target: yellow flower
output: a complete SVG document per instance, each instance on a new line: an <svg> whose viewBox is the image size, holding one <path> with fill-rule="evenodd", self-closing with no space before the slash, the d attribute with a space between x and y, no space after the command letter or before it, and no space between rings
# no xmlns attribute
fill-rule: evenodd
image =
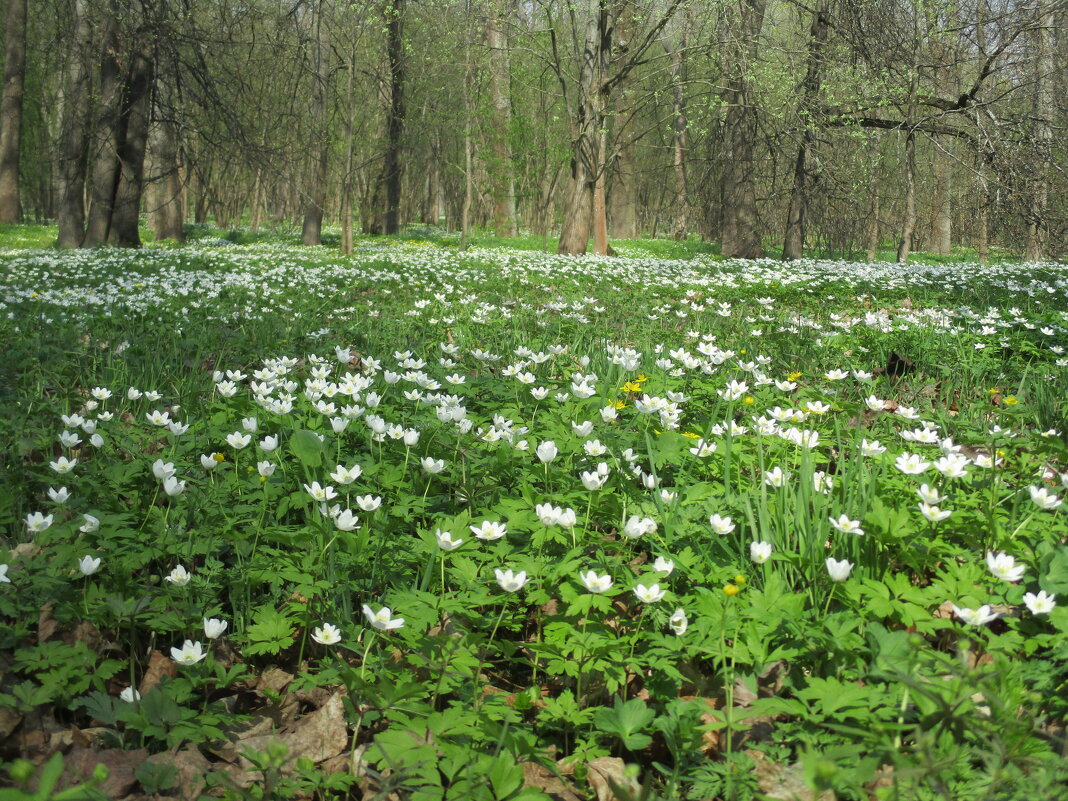
<svg viewBox="0 0 1068 801"><path fill-rule="evenodd" d="M747 354L747 349L741 349L739 353L743 355Z"/></svg>
<svg viewBox="0 0 1068 801"><path fill-rule="evenodd" d="M734 583L740 586L744 586L747 582L747 578L744 575L740 574L734 577Z"/></svg>
<svg viewBox="0 0 1068 801"><path fill-rule="evenodd" d="M629 392L641 392L641 385L633 381L628 381L621 387L622 391Z"/></svg>
<svg viewBox="0 0 1068 801"><path fill-rule="evenodd" d="M732 596L737 595L740 591L740 587L734 584L728 584L723 587L723 592L728 596Z"/></svg>
<svg viewBox="0 0 1068 801"><path fill-rule="evenodd" d="M643 374L639 374L639 375L636 379L636 380L639 384L642 383L646 382L648 380L648 376L647 376Z"/></svg>
<svg viewBox="0 0 1068 801"><path fill-rule="evenodd" d="M216 462L221 463L225 461L225 454L218 452L212 454L212 457Z"/></svg>
<svg viewBox="0 0 1068 801"><path fill-rule="evenodd" d="M795 381L803 376L803 372L798 371L794 372L788 373L787 380L791 381Z"/></svg>
<svg viewBox="0 0 1068 801"><path fill-rule="evenodd" d="M1015 396L1009 395L1011 396L1006 396L1003 400L1004 404L1010 406L1018 404L1018 401Z"/></svg>
<svg viewBox="0 0 1068 801"><path fill-rule="evenodd" d="M753 396L745 396L743 399L743 403L747 405L752 405L756 402Z"/></svg>
<svg viewBox="0 0 1068 801"><path fill-rule="evenodd" d="M692 432L683 432L683 436L688 438L695 439L701 438L699 434Z"/></svg>
<svg viewBox="0 0 1068 801"><path fill-rule="evenodd" d="M612 405L616 410L620 410L626 407L626 403L621 400L615 400Z"/></svg>

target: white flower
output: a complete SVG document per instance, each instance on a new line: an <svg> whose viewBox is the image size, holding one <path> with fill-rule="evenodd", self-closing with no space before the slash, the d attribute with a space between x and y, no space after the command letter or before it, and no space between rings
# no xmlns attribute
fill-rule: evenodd
<svg viewBox="0 0 1068 801"><path fill-rule="evenodd" d="M214 455L200 454L200 461L203 469L210 472L215 469L219 463L214 457Z"/></svg>
<svg viewBox="0 0 1068 801"><path fill-rule="evenodd" d="M526 572L522 571L515 573L510 569L507 570L495 569L495 574L496 580L500 587L507 592L515 592L519 590L526 584L528 580Z"/></svg>
<svg viewBox="0 0 1068 801"><path fill-rule="evenodd" d="M207 655L200 642L194 642L190 640L185 640L181 648L172 647L171 651L172 659L179 664L188 665L194 664L203 660Z"/></svg>
<svg viewBox="0 0 1068 801"><path fill-rule="evenodd" d="M242 449L249 445L251 438L251 434L246 433L244 434L236 431L227 435L226 438L227 443L236 450Z"/></svg>
<svg viewBox="0 0 1068 801"><path fill-rule="evenodd" d="M480 525L469 527L473 534L479 539L486 541L493 541L503 538L507 532L506 524L487 520L483 520Z"/></svg>
<svg viewBox="0 0 1068 801"><path fill-rule="evenodd" d="M350 509L345 509L338 514L334 519L334 524L337 529L341 531L352 531L358 527L359 519Z"/></svg>
<svg viewBox="0 0 1068 801"><path fill-rule="evenodd" d="M335 471L330 474L330 478L341 485L345 485L353 483L362 473L362 469L359 464L354 464L351 468L346 468L341 465L337 465Z"/></svg>
<svg viewBox="0 0 1068 801"><path fill-rule="evenodd" d="M349 423L348 418L335 417L331 417L330 420L332 432L336 434L339 434L345 431Z"/></svg>
<svg viewBox="0 0 1068 801"><path fill-rule="evenodd" d="M260 476L264 478L268 478L272 476L278 466L268 461L265 460L257 462L257 471Z"/></svg>
<svg viewBox="0 0 1068 801"><path fill-rule="evenodd" d="M773 548L771 544L765 541L755 541L750 543L750 556L752 561L757 564L763 564L768 561L772 553Z"/></svg>
<svg viewBox="0 0 1068 801"><path fill-rule="evenodd" d="M332 486L322 487L317 480L310 485L306 484L303 485L305 490L311 497L314 501L322 502L332 500L337 497L337 493Z"/></svg>
<svg viewBox="0 0 1068 801"><path fill-rule="evenodd" d="M182 493L185 490L186 484L185 480L178 481L173 475L164 480L163 485L164 492L169 496L176 496Z"/></svg>
<svg viewBox="0 0 1068 801"><path fill-rule="evenodd" d="M923 516L930 522L939 522L948 518L952 514L951 510L942 510L939 506L921 502L918 506Z"/></svg>
<svg viewBox="0 0 1068 801"><path fill-rule="evenodd" d="M164 463L162 459L156 459L152 466L152 470L153 474L158 480L162 481L167 478L175 475L176 471L173 463Z"/></svg>
<svg viewBox="0 0 1068 801"><path fill-rule="evenodd" d="M445 461L441 459L436 460L430 457L421 457L421 463L422 469L428 474L432 475L440 473L445 469Z"/></svg>
<svg viewBox="0 0 1068 801"><path fill-rule="evenodd" d="M585 489L592 492L601 489L607 481L609 475L594 471L582 471L580 474L581 481Z"/></svg>
<svg viewBox="0 0 1068 801"><path fill-rule="evenodd" d="M877 439L870 442L866 439L862 439L861 447L862 455L865 457L876 457L886 452L887 448L881 444Z"/></svg>
<svg viewBox="0 0 1068 801"><path fill-rule="evenodd" d="M644 603L654 603L663 599L666 594L666 590L662 590L657 583L648 586L640 584L636 585L633 590L638 599Z"/></svg>
<svg viewBox="0 0 1068 801"><path fill-rule="evenodd" d="M92 515L87 513L83 514L84 524L78 529L82 533L91 533L99 529L100 525L99 519Z"/></svg>
<svg viewBox="0 0 1068 801"><path fill-rule="evenodd" d="M203 618L203 629L206 637L211 640L217 639L225 632L228 626L227 621L215 618Z"/></svg>
<svg viewBox="0 0 1068 801"><path fill-rule="evenodd" d="M132 401L137 400L141 397L143 393L139 390L133 387L129 387L127 391L127 398Z"/></svg>
<svg viewBox="0 0 1068 801"><path fill-rule="evenodd" d="M935 463L935 468L944 476L948 478L962 478L968 475L966 468L970 461L967 457L959 453L950 453L938 459Z"/></svg>
<svg viewBox="0 0 1068 801"><path fill-rule="evenodd" d="M81 558L78 563L78 570L85 576L90 576L99 570L101 563L101 559L86 555Z"/></svg>
<svg viewBox="0 0 1068 801"><path fill-rule="evenodd" d="M188 584L191 579L191 575L183 565L177 565L165 578L166 581L180 587Z"/></svg>
<svg viewBox="0 0 1068 801"><path fill-rule="evenodd" d="M35 512L27 515L24 521L30 533L38 533L47 530L52 524L54 519L53 515L45 515L40 512Z"/></svg>
<svg viewBox="0 0 1068 801"><path fill-rule="evenodd" d="M665 575L669 575L673 572L675 565L673 561L662 556L658 556L653 564L653 569L657 572L664 573Z"/></svg>
<svg viewBox="0 0 1068 801"><path fill-rule="evenodd" d="M725 535L734 531L736 527L731 517L727 516L721 516L718 514L714 514L708 519L713 532L719 535Z"/></svg>
<svg viewBox="0 0 1068 801"><path fill-rule="evenodd" d="M589 592L594 593L602 593L607 591L612 587L613 581L609 574L599 575L592 569L579 574L579 579Z"/></svg>
<svg viewBox="0 0 1068 801"><path fill-rule="evenodd" d="M442 550L448 552L452 551L460 547L463 543L463 539L454 539L451 532L436 529L435 535L437 546Z"/></svg>
<svg viewBox="0 0 1068 801"><path fill-rule="evenodd" d="M256 433L258 426L258 420L254 417L242 418L242 426L244 430L249 433Z"/></svg>
<svg viewBox="0 0 1068 801"><path fill-rule="evenodd" d="M139 701L141 698L141 693L131 686L123 689L119 695L119 699L127 703L133 703Z"/></svg>
<svg viewBox="0 0 1068 801"><path fill-rule="evenodd" d="M50 499L57 504L63 504L72 497L70 491L65 486L58 489L52 488L50 487L47 492Z"/></svg>
<svg viewBox="0 0 1068 801"><path fill-rule="evenodd" d="M584 421L581 425L571 420L571 426L573 431L577 436L585 438L589 436L593 429L593 425L592 421Z"/></svg>
<svg viewBox="0 0 1068 801"><path fill-rule="evenodd" d="M830 517L830 522L833 527L840 532L848 534L863 535L864 532L860 526L858 520L851 520L846 514L842 514L837 518Z"/></svg>
<svg viewBox="0 0 1068 801"><path fill-rule="evenodd" d="M93 447L98 448L102 447L104 443L104 438L98 433L94 433L90 438L89 442Z"/></svg>
<svg viewBox="0 0 1068 801"><path fill-rule="evenodd" d="M546 464L555 459L558 454L558 448L552 440L548 440L540 443L536 449L536 453L540 461Z"/></svg>
<svg viewBox="0 0 1068 801"><path fill-rule="evenodd" d="M923 461L920 455L916 454L910 454L906 452L899 455L895 461L896 467L903 473L910 475L917 475L923 473L931 466L930 462Z"/></svg>
<svg viewBox="0 0 1068 801"><path fill-rule="evenodd" d="M764 483L768 486L774 488L779 488L783 487L786 481L788 474L783 471L781 467L777 466L770 471L764 471Z"/></svg>
<svg viewBox="0 0 1068 801"><path fill-rule="evenodd" d="M1044 487L1030 486L1029 490L1032 501L1035 505L1044 510L1050 510L1055 509L1062 505L1062 500L1056 495L1051 493Z"/></svg>
<svg viewBox="0 0 1068 801"><path fill-rule="evenodd" d="M842 582L847 579L854 565L846 560L839 561L829 557L825 561L826 568L832 581L837 582Z"/></svg>
<svg viewBox="0 0 1068 801"><path fill-rule="evenodd" d="M688 625L688 620L684 610L681 608L677 608L669 619L669 625L677 637L684 634Z"/></svg>
<svg viewBox="0 0 1068 801"><path fill-rule="evenodd" d="M629 539L637 539L647 534L655 532L657 528L656 522L651 518L647 517L643 518L633 515L626 522L622 532L625 537Z"/></svg>
<svg viewBox="0 0 1068 801"><path fill-rule="evenodd" d="M362 610L369 623L376 629L388 631L399 629L404 625L404 618L393 618L390 608L386 607L382 607L377 613L373 612L369 605L363 604Z"/></svg>
<svg viewBox="0 0 1068 801"><path fill-rule="evenodd" d="M271 452L277 449L279 441L278 436L266 436L259 442L259 448L265 452Z"/></svg>
<svg viewBox="0 0 1068 801"><path fill-rule="evenodd" d="M1053 610L1057 604L1055 602L1056 594L1048 594L1044 591L1040 591L1037 595L1033 593L1026 593L1023 597L1023 601L1031 613L1036 615L1047 614Z"/></svg>
<svg viewBox="0 0 1068 801"><path fill-rule="evenodd" d="M917 491L918 495L925 504L936 505L941 504L945 499L937 490L930 487L925 482Z"/></svg>
<svg viewBox="0 0 1068 801"><path fill-rule="evenodd" d="M312 633L312 639L317 643L323 645L332 645L340 642L342 638L339 629L335 626L329 623L324 623L323 625L314 629Z"/></svg>
<svg viewBox="0 0 1068 801"><path fill-rule="evenodd" d="M992 621L999 616L997 613L992 613L989 605L982 605L978 609L964 608L959 608L955 604L951 604L951 608L955 615L968 625L980 626Z"/></svg>
<svg viewBox="0 0 1068 801"><path fill-rule="evenodd" d="M159 427L166 427L170 422L170 412L155 410L150 413L146 413L146 418L148 422Z"/></svg>
<svg viewBox="0 0 1068 801"><path fill-rule="evenodd" d="M64 430L58 436L59 440L64 447L71 448L77 447L81 442L79 435L75 432L74 433Z"/></svg>
<svg viewBox="0 0 1068 801"><path fill-rule="evenodd" d="M52 470L60 474L64 474L72 471L79 461L76 459L69 459L60 455L57 460L49 463Z"/></svg>
<svg viewBox="0 0 1068 801"><path fill-rule="evenodd" d="M365 512L373 512L382 506L382 498L378 496L367 495L357 496L355 500L360 509Z"/></svg>
<svg viewBox="0 0 1068 801"><path fill-rule="evenodd" d="M995 554L988 550L986 558L988 567L993 576L1007 582L1014 583L1021 580L1026 568L1022 565L1016 565L1014 557L1002 552Z"/></svg>
<svg viewBox="0 0 1068 801"><path fill-rule="evenodd" d="M660 489L660 495L661 499L664 504L671 504L677 499L677 492L669 489Z"/></svg>

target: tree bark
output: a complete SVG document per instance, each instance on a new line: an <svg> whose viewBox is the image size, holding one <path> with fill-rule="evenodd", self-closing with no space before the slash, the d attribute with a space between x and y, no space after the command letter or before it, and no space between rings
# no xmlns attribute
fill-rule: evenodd
<svg viewBox="0 0 1068 801"><path fill-rule="evenodd" d="M87 0L73 0L71 29L73 42L68 52L68 62L64 77L62 105L57 190L58 246L62 248L81 247L85 234L84 201L88 140L88 117L85 106L85 99L89 94L89 77L88 58L92 33L87 11Z"/></svg>
<svg viewBox="0 0 1068 801"><path fill-rule="evenodd" d="M174 105L169 103L167 108L161 110L160 117L152 128L149 137L149 151L151 155L152 170L155 174L149 201L149 223L153 230L156 241L169 240L184 241L183 225L184 221L182 196L183 184L180 172L177 127L171 116L174 112ZM258 213L259 175L254 185L254 216ZM170 95L167 87L160 85L160 97ZM160 84L168 83L161 79Z"/></svg>
<svg viewBox="0 0 1068 801"><path fill-rule="evenodd" d="M941 255L950 254L952 247L952 230L950 194L951 190L951 166L949 156L943 151L943 144L934 137L932 157L932 202L929 252ZM949 147L948 141L944 146Z"/></svg>
<svg viewBox="0 0 1068 801"><path fill-rule="evenodd" d="M677 214L673 230L673 238L679 242L688 238L691 216L686 158L688 150L687 132L688 124L684 89L685 73L685 59L688 42L689 13L686 14L679 46L671 52L672 113L673 117L673 168L675 177Z"/></svg>
<svg viewBox="0 0 1068 801"><path fill-rule="evenodd" d="M897 252L897 263L907 264L912 248L916 217L915 204L915 133L911 128L906 132L905 147L905 205L901 236Z"/></svg>
<svg viewBox="0 0 1068 801"><path fill-rule="evenodd" d="M123 247L140 247L139 217L143 187L144 164L150 120L151 96L154 68L150 55L140 48L132 57L130 70L125 81L119 127L121 132L117 163L118 173L112 206L112 215L108 228L108 243Z"/></svg>
<svg viewBox="0 0 1068 801"><path fill-rule="evenodd" d="M1047 223L1046 218L1049 190L1049 175L1052 159L1052 126L1055 109L1053 89L1054 74L1053 51L1053 34L1055 22L1053 11L1047 6L1042 13L1038 27L1034 32L1036 56L1034 60L1034 77L1035 89L1033 123L1031 133L1034 152L1033 175L1027 212L1027 225L1024 261L1029 262L1041 261L1045 254L1047 235Z"/></svg>
<svg viewBox="0 0 1068 801"><path fill-rule="evenodd" d="M315 12L314 66L312 81L313 145L311 149L314 155L307 202L302 226L302 241L305 246L320 246L325 201L328 168L327 95L328 67L325 56L329 46L326 40L327 30L323 20L323 3L319 2Z"/></svg>
<svg viewBox="0 0 1068 801"><path fill-rule="evenodd" d="M3 96L0 105L0 223L17 223L21 216L21 206L19 190L19 160L26 50L26 28L27 0L8 0L5 27L5 56Z"/></svg>
<svg viewBox="0 0 1068 801"><path fill-rule="evenodd" d="M815 138L814 128L815 124L814 115L821 87L822 75L823 53L828 34L829 22L827 6L825 0L814 11L810 30L808 63L802 87L802 97L799 116L802 128L801 139L795 161L793 182L785 232L783 254L783 260L794 260L803 258L810 187L810 172L808 166L808 155Z"/></svg>
<svg viewBox="0 0 1068 801"><path fill-rule="evenodd" d="M107 242L111 223L112 212L119 175L120 121L122 102L122 77L118 54L121 46L114 6L110 4L105 14L100 66L99 100L91 144L92 176L92 190L84 246L91 247Z"/></svg>
<svg viewBox="0 0 1068 801"><path fill-rule="evenodd" d="M756 205L755 164L754 153L758 124L757 108L753 102L750 71L759 51L759 39L766 7L765 0L745 0L741 10L738 32L728 49L728 63L733 64L726 76L728 108L725 121L725 137L724 204L725 216L721 247L722 254L727 257L748 259L759 258L764 254Z"/></svg>
<svg viewBox="0 0 1068 801"><path fill-rule="evenodd" d="M500 0L493 0L487 13L485 35L489 65L488 73L492 115L489 131L492 160L489 169L493 207L493 226L498 237L516 236L517 232L515 193L510 134L511 124L510 61L506 14L502 8Z"/></svg>
<svg viewBox="0 0 1068 801"><path fill-rule="evenodd" d="M390 104L387 123L387 138L383 174L385 194L385 208L383 218L383 233L396 234L399 230L400 222L401 183L403 167L401 156L405 116L405 75L403 29L404 0L387 0L386 7L387 37L387 53L390 77Z"/></svg>

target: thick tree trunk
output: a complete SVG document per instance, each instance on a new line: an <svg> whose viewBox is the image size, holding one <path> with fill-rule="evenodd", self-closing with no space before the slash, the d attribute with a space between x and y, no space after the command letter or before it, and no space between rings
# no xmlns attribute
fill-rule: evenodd
<svg viewBox="0 0 1068 801"><path fill-rule="evenodd" d="M17 223L22 215L19 190L19 157L25 68L27 0L8 0L4 34L5 40L5 56L3 96L0 105L0 223Z"/></svg>
<svg viewBox="0 0 1068 801"><path fill-rule="evenodd" d="M113 5L107 11L101 51L99 100L91 143L92 177L92 188L84 246L91 247L107 242L110 228L116 189L119 177L119 151L122 145L120 133L120 120L122 104L122 76L118 56L120 44Z"/></svg>
<svg viewBox="0 0 1068 801"><path fill-rule="evenodd" d="M120 116L121 145L118 154L118 173L108 237L109 243L123 247L139 247L141 243L138 227L143 187L144 164L150 121L151 100L154 66L148 55L142 51L133 55L123 94L123 103Z"/></svg>
<svg viewBox="0 0 1068 801"><path fill-rule="evenodd" d="M906 134L905 147L905 184L904 215L902 225L902 232L897 252L897 263L907 264L912 249L916 218L915 201L915 138L914 131L910 128Z"/></svg>
<svg viewBox="0 0 1068 801"><path fill-rule="evenodd" d="M390 76L390 105L387 123L387 144L385 154L383 177L385 192L385 208L383 218L383 233L396 235L400 226L401 181L403 168L401 154L405 117L405 75L403 29L404 0L388 0L386 7L387 25L387 53Z"/></svg>
<svg viewBox="0 0 1068 801"><path fill-rule="evenodd" d="M485 35L489 64L489 88L492 107L492 119L489 131L492 160L489 171L493 206L493 226L497 235L503 237L517 235L514 181L510 135L511 120L510 71L509 45L506 27L506 15L499 0L494 0L487 14Z"/></svg>
<svg viewBox="0 0 1068 801"><path fill-rule="evenodd" d="M728 106L725 122L725 139L724 204L725 216L721 248L723 256L749 259L762 257L764 253L756 207L755 146L758 129L757 109L753 101L750 72L759 52L759 39L766 7L765 0L746 0L742 6L738 31L730 47L728 63L732 64L726 77L727 88L726 99Z"/></svg>
<svg viewBox="0 0 1068 801"><path fill-rule="evenodd" d="M88 132L88 117L85 106L85 99L89 94L89 76L88 59L92 32L87 13L87 0L73 0L72 45L68 51L68 62L64 77L62 104L56 207L58 230L58 246L64 248L80 247L84 238L84 195L87 164Z"/></svg>
<svg viewBox="0 0 1068 801"><path fill-rule="evenodd" d="M821 88L823 55L829 28L829 21L826 3L824 2L814 10L810 32L810 41L806 74L802 87L802 95L799 116L802 132L794 167L794 174L784 241L783 260L795 260L803 257L810 187L810 178L808 166L808 155L815 138L815 122L813 118Z"/></svg>
<svg viewBox="0 0 1068 801"><path fill-rule="evenodd" d="M621 132L617 135L622 137L611 175L612 180L608 197L608 206L609 228L613 236L622 239L632 239L638 237L637 206L637 183L636 178L634 144L626 134Z"/></svg>
<svg viewBox="0 0 1068 801"><path fill-rule="evenodd" d="M673 238L680 241L688 237L691 217L686 159L688 150L687 133L688 122L684 90L684 60L688 46L688 32L685 25L679 47L671 55L671 74L673 98L673 166L675 178L677 214L673 231Z"/></svg>
<svg viewBox="0 0 1068 801"><path fill-rule="evenodd" d="M868 232L867 261L872 262L876 259L879 242L880 230L879 220L880 210L880 201L878 193L873 190L872 195L870 218Z"/></svg>
<svg viewBox="0 0 1068 801"><path fill-rule="evenodd" d="M309 183L308 201L305 209L302 232L302 241L305 246L320 246L325 201L328 167L327 98L327 84L329 69L325 59L329 46L326 40L327 28L323 20L323 3L319 2L315 14L314 70L313 75L312 102L314 122L314 141L312 152L317 154L313 159L313 165Z"/></svg>
<svg viewBox="0 0 1068 801"><path fill-rule="evenodd" d="M930 241L928 250L933 253L942 255L950 253L952 248L952 231L950 194L951 190L951 166L949 156L941 148L949 146L950 142L940 143L937 139L933 142L932 163L932 199Z"/></svg>
<svg viewBox="0 0 1068 801"><path fill-rule="evenodd" d="M169 240L184 241L183 225L184 221L182 196L183 188L180 171L176 127L173 120L164 117L152 128L149 138L149 151L151 155L152 170L155 174L149 201L149 223L153 230L156 241ZM254 204L258 201L259 185L258 176L254 189ZM258 206L254 205L254 218L258 212Z"/></svg>
<svg viewBox="0 0 1068 801"><path fill-rule="evenodd" d="M1052 126L1055 110L1053 83L1056 77L1053 59L1053 36L1055 24L1054 13L1047 7L1040 20L1040 24L1034 32L1036 56L1034 60L1034 75L1035 93L1033 121L1031 135L1035 154L1027 215L1027 226L1024 261L1031 262L1041 261L1045 254L1047 235L1047 222L1046 218L1049 192L1049 175L1052 159L1052 147L1053 141Z"/></svg>

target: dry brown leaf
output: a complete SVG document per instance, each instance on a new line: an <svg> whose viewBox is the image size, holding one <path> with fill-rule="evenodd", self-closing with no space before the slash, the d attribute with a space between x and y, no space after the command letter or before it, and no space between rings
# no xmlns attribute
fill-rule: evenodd
<svg viewBox="0 0 1068 801"><path fill-rule="evenodd" d="M597 801L615 801L618 797L612 788L614 786L627 789L632 795L640 792L640 785L636 780L626 775L625 770L626 765L623 760L615 757L600 757L588 763L588 775L587 780L595 794Z"/></svg>
<svg viewBox="0 0 1068 801"><path fill-rule="evenodd" d="M522 764L524 780L524 787L531 787L541 790L558 801L581 801L581 796L574 791L571 785L567 783L556 773L542 765L531 762L526 762Z"/></svg>
<svg viewBox="0 0 1068 801"><path fill-rule="evenodd" d="M769 761L763 752L748 749L744 752L755 761L754 771L761 792L771 801L834 801L835 797L833 791L827 790L817 795L808 787L803 778L804 772L800 764L786 765Z"/></svg>
<svg viewBox="0 0 1068 801"><path fill-rule="evenodd" d="M97 764L103 764L108 770L108 777L99 788L110 799L121 799L128 795L138 783L133 773L146 759L149 753L144 749L126 751L119 749L106 749L102 750L74 748L66 758L60 786L71 787L89 780L92 776Z"/></svg>
<svg viewBox="0 0 1068 801"><path fill-rule="evenodd" d="M249 772L253 764L239 754L242 750L249 749L264 751L270 742L279 741L287 747L286 768L292 768L298 758L307 758L317 765L338 756L347 748L348 734L344 711L343 695L338 692L316 711L297 720L290 731L279 734L271 734L242 738L237 744L241 768Z"/></svg>
<svg viewBox="0 0 1068 801"><path fill-rule="evenodd" d="M177 787L181 801L195 801L200 797L204 784L204 778L211 769L211 764L200 751L192 747L179 751L172 751L154 755L146 761L164 765L171 765L177 769L179 778Z"/></svg>
<svg viewBox="0 0 1068 801"><path fill-rule="evenodd" d="M172 659L166 657L160 650L153 650L150 655L148 666L143 676L138 690L143 695L158 686L164 677L174 678L177 674L176 667Z"/></svg>
<svg viewBox="0 0 1068 801"><path fill-rule="evenodd" d="M0 707L0 741L5 741L18 726L22 721L22 716L16 714L10 710L4 707Z"/></svg>
<svg viewBox="0 0 1068 801"><path fill-rule="evenodd" d="M267 690L276 692L280 692L293 681L294 677L293 675L276 667L270 667L263 671L258 678L255 685L255 691L260 692Z"/></svg>
<svg viewBox="0 0 1068 801"><path fill-rule="evenodd" d="M40 644L48 640L54 633L59 623L52 616L54 605L50 600L42 606L39 612L37 628L37 642Z"/></svg>

